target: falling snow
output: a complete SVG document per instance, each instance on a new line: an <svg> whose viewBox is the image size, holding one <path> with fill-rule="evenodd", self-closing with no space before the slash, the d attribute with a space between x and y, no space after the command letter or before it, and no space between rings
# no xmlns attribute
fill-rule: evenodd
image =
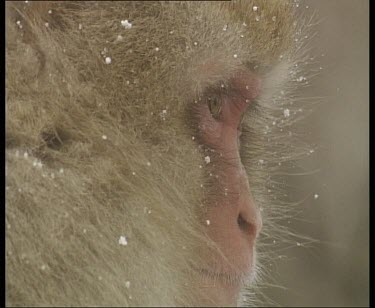
<svg viewBox="0 0 375 308"><path fill-rule="evenodd" d="M209 156L207 156L204 158L207 165L208 164L212 161L211 160Z"/></svg>
<svg viewBox="0 0 375 308"><path fill-rule="evenodd" d="M125 287L129 289L130 285L130 281L126 281L125 283Z"/></svg>
<svg viewBox="0 0 375 308"><path fill-rule="evenodd" d="M120 236L119 241L118 240L119 245L126 246L128 244L127 240L125 236Z"/></svg>
<svg viewBox="0 0 375 308"><path fill-rule="evenodd" d="M127 20L122 20L121 23L122 26L126 28L124 29L130 29L132 28L132 24Z"/></svg>
<svg viewBox="0 0 375 308"><path fill-rule="evenodd" d="M27 159L28 159L28 153L26 152L24 152L24 158Z"/></svg>
<svg viewBox="0 0 375 308"><path fill-rule="evenodd" d="M314 194L314 199L318 199L319 197L319 195L318 194Z"/></svg>
<svg viewBox="0 0 375 308"><path fill-rule="evenodd" d="M206 220L206 224L209 225L210 225L210 220Z"/></svg>
<svg viewBox="0 0 375 308"><path fill-rule="evenodd" d="M252 8L254 12L258 10L258 7L257 6L253 6L253 8Z"/></svg>
<svg viewBox="0 0 375 308"><path fill-rule="evenodd" d="M106 57L105 60L106 65L107 64L111 64L112 61L110 57Z"/></svg>
<svg viewBox="0 0 375 308"><path fill-rule="evenodd" d="M102 135L102 139L105 140L107 140L107 136L106 135Z"/></svg>
<svg viewBox="0 0 375 308"><path fill-rule="evenodd" d="M284 117L289 117L290 115L290 110L289 109L285 109L284 112Z"/></svg>

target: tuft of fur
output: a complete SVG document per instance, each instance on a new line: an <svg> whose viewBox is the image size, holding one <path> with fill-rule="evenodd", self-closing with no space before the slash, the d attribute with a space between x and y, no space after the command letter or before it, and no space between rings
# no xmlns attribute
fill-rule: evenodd
<svg viewBox="0 0 375 308"><path fill-rule="evenodd" d="M266 240L273 233L275 207L266 190L279 165L301 154L301 150L291 151L290 145L296 143L288 128L298 116L298 98L290 94L301 82L299 70L306 57L302 50L305 31L303 20L298 20L293 2L272 0L226 2L6 2L6 300L8 306L189 306L201 304L205 292L196 285L192 268L204 263L204 258L197 252L215 247L204 233L200 205L205 191L199 185L205 182L204 155L193 139L195 132L188 115L191 106L209 87L224 83L239 69L245 67L258 73L264 80L263 94L246 114L241 142L241 154L257 202L264 210ZM126 19L132 26L129 30L120 23ZM121 245L118 240L125 235L128 245ZM245 292L246 301L252 301L251 292ZM285 107L291 116L284 116Z"/></svg>

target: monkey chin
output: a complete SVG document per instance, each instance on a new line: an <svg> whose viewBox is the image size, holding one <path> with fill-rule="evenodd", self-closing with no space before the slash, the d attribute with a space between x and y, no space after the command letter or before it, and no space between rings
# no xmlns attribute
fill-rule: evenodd
<svg viewBox="0 0 375 308"><path fill-rule="evenodd" d="M204 295L202 304L206 306L236 306L239 301L241 292L246 285L252 285L255 283L257 270L256 265L256 255L254 250L252 254L246 258L248 263L243 262L242 264L235 264L228 265L228 260L222 257L221 264L218 264L219 260L213 263L209 269L207 267L197 270L200 276L200 280L198 282Z"/></svg>

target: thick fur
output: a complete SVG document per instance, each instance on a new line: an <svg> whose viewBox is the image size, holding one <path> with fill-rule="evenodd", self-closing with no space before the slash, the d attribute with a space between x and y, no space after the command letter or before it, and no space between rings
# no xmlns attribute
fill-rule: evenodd
<svg viewBox="0 0 375 308"><path fill-rule="evenodd" d="M6 234L6 300L8 306L134 306L199 305L205 294L196 285L192 268L204 262L199 251L213 246L203 231L200 205L204 195L204 154L193 138L195 131L189 116L190 105L204 95L205 89L226 82L239 68L247 67L263 77L263 94L249 110L244 120L244 130L241 140L241 153L255 197L265 216L265 238L273 231L273 199L269 200L267 190L271 174L283 163L293 158L290 144L295 144L288 127L296 119L298 110L296 99L290 94L301 82L297 64L305 61L305 55L301 53L305 31L292 2L263 0L258 1L208 2L6 2ZM126 19L133 25L127 30L120 22ZM128 245L119 245L120 236L126 236ZM244 292L245 300L252 301L250 292ZM284 108L290 108L290 117L283 115ZM111 57L111 63L106 65L106 57ZM271 195L278 196L275 187Z"/></svg>

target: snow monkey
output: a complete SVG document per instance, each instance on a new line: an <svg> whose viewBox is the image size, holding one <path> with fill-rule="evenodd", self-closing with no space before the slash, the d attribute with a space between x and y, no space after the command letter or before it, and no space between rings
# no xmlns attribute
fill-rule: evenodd
<svg viewBox="0 0 375 308"><path fill-rule="evenodd" d="M263 0L222 2L147 2L129 1L107 2L6 2L6 304L12 306L228 306L255 304L257 283L267 269L262 260L269 256L267 242L272 234L279 234L282 229L275 229L275 211L280 212L280 188L272 180L272 174L286 163L300 154L291 128L302 110L295 89L308 82L301 70L307 59L305 38L310 26L296 1Z"/></svg>

